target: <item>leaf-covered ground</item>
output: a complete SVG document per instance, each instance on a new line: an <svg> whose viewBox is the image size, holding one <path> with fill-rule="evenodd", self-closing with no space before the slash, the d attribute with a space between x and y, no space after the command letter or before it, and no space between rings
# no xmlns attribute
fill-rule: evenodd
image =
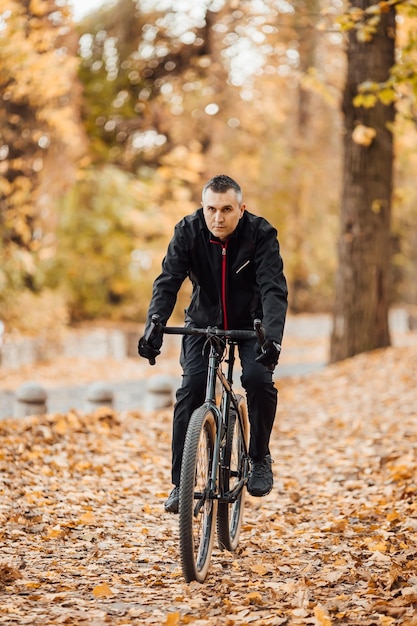
<svg viewBox="0 0 417 626"><path fill-rule="evenodd" d="M404 346L362 355L303 378L283 380L280 384L280 402L272 444L275 480L274 492L262 500L248 496L239 550L234 554L215 549L208 578L203 585L184 583L179 563L177 517L163 513L163 502L170 489L170 457L171 411L116 413L105 408L90 414L74 413L0 421L0 624L63 624L87 626L139 624L172 625L318 625L417 625L417 348Z"/></svg>

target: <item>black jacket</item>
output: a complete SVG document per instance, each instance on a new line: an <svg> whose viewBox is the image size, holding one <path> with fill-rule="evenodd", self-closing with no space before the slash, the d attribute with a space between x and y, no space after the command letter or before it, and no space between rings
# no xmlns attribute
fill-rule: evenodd
<svg viewBox="0 0 417 626"><path fill-rule="evenodd" d="M192 214L185 217L177 224L162 265L162 271L155 281L148 313L147 329L153 314L158 314L165 325L174 308L178 292L184 280L188 276L193 286L191 301L186 311L186 319L191 320L198 326L205 327L210 325L231 329L253 329L253 319L260 318L265 329L266 338L281 343L287 308L287 286L277 239L277 232L265 219L245 211L235 231L226 243L222 243L210 233L206 225L202 207Z"/></svg>

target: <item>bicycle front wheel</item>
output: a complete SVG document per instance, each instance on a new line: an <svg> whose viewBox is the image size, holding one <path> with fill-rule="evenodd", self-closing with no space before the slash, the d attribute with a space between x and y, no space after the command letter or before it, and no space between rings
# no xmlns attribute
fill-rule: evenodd
<svg viewBox="0 0 417 626"><path fill-rule="evenodd" d="M234 551L238 546L243 517L245 494L245 481L248 469L248 462L245 452L245 444L247 449L249 434L249 426L246 403L242 395L238 395L238 406L241 419L240 423L235 410L231 408L229 415L228 426L225 445L223 452L222 466L223 488L225 497L229 496L229 501L221 501L218 506L217 523L218 542L220 549Z"/></svg>
<svg viewBox="0 0 417 626"><path fill-rule="evenodd" d="M210 563L213 544L217 506L217 500L210 499L209 484L213 463L213 455L216 433L216 421L212 410L205 405L195 410L189 422L184 448L181 471L179 501L179 532L181 559L183 573L187 582L196 581L201 582L205 580Z"/></svg>

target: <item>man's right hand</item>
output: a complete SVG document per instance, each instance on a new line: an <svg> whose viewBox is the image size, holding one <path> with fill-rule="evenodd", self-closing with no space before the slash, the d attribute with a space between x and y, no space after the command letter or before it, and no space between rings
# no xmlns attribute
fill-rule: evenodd
<svg viewBox="0 0 417 626"><path fill-rule="evenodd" d="M277 343L269 340L266 340L258 349L259 356L254 360L272 369L273 370L276 366L278 362L281 350L281 346Z"/></svg>
<svg viewBox="0 0 417 626"><path fill-rule="evenodd" d="M138 343L138 354L142 357L148 359L150 364L154 366L156 357L160 354L160 349L156 348L149 342L143 336Z"/></svg>

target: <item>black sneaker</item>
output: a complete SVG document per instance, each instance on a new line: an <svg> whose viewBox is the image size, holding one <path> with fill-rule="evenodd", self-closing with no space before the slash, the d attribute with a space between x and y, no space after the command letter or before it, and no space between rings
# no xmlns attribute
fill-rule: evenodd
<svg viewBox="0 0 417 626"><path fill-rule="evenodd" d="M273 486L272 460L270 455L268 453L263 460L258 462L252 461L251 464L251 470L247 486L247 490L252 496L261 497L270 493Z"/></svg>
<svg viewBox="0 0 417 626"><path fill-rule="evenodd" d="M165 501L164 506L166 512L169 512L177 514L179 511L179 486L175 486L172 490L167 500Z"/></svg>

